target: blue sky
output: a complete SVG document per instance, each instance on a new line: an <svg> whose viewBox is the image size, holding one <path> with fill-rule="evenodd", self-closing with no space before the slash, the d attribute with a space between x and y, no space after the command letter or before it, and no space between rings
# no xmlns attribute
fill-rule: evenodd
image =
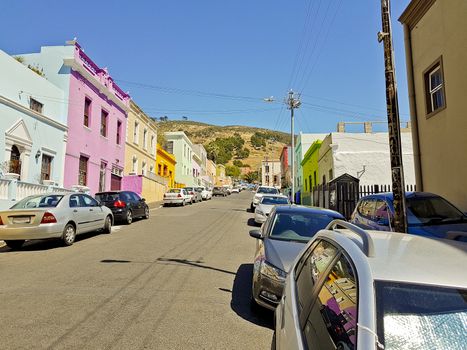
<svg viewBox="0 0 467 350"><path fill-rule="evenodd" d="M0 48L10 54L39 51L41 45L62 45L65 41L76 37L87 53L99 66L108 67L111 75L149 115L156 117L166 115L171 119L180 119L185 116L192 120L221 125L249 125L289 131L289 111L284 108L282 101L290 88L302 93L302 106L296 113L296 132L334 132L338 121L386 120L383 49L375 37L381 26L380 1L308 0L247 0L225 1L214 0L130 1L40 1L2 0L0 15ZM392 17L401 120L409 120L403 35L402 27L397 19L410 0L392 1ZM261 98L274 96L275 102L266 104Z"/></svg>

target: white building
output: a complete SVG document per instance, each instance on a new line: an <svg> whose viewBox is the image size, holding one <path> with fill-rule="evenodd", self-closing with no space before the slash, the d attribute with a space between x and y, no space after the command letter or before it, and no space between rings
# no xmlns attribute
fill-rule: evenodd
<svg viewBox="0 0 467 350"><path fill-rule="evenodd" d="M176 162L175 175L175 181L186 186L192 186L196 185L193 173L193 145L191 141L183 131L179 131L175 132L166 132L165 134L167 148L167 152L175 155Z"/></svg>
<svg viewBox="0 0 467 350"><path fill-rule="evenodd" d="M319 151L319 159L318 163L320 176L319 184L326 183L335 178L346 173L360 179L360 185L389 185L392 183L391 176L390 155L389 150L389 138L387 132L375 133L356 133L334 132L324 138L323 142ZM401 132L401 139L405 180L406 185L415 185L415 178L414 163L412 143L412 137L410 132Z"/></svg>
<svg viewBox="0 0 467 350"><path fill-rule="evenodd" d="M262 163L262 185L267 186L273 186L281 189L281 162L279 161L263 160Z"/></svg>

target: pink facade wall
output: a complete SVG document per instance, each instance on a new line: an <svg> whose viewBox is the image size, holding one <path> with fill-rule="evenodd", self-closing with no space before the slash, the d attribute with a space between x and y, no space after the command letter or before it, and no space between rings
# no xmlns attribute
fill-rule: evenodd
<svg viewBox="0 0 467 350"><path fill-rule="evenodd" d="M144 178L140 175L127 175L129 176L124 176L122 180L122 189L135 192L140 195L142 195L143 179Z"/></svg>
<svg viewBox="0 0 467 350"><path fill-rule="evenodd" d="M112 167L123 170L124 164L124 153L127 118L126 112L106 96L93 84L87 80L79 73L72 70L70 76L70 80L68 120L68 138L65 162L65 171L64 184L66 188L79 184L79 159L81 155L88 157L87 180L86 186L90 188L92 194L99 191L99 182L101 162L106 162L105 190L111 190L111 179ZM89 127L84 126L84 106L86 97L92 100ZM101 112L102 108L108 113L107 122L107 137L100 136L101 118ZM116 90L120 93L122 92L113 82L107 74L106 81L99 88ZM96 79L104 80L105 71L97 68ZM117 121L121 121L120 138L120 145L117 144ZM125 95L125 104L128 105L129 97Z"/></svg>

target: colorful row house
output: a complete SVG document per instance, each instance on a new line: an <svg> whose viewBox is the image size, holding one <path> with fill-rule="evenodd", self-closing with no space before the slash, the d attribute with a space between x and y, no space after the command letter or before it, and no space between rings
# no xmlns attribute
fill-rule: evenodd
<svg viewBox="0 0 467 350"><path fill-rule="evenodd" d="M130 98L128 94L122 91L109 74L106 68L101 68L96 65L76 41L70 41L64 46L50 46L42 47L39 53L24 54L20 55L24 64L35 67L43 74L45 78L63 91L63 104L67 105L65 117L65 121L68 127L68 136L66 147L64 173L64 187L83 190L93 193L106 190L120 190L123 175L125 158L125 135Z"/></svg>

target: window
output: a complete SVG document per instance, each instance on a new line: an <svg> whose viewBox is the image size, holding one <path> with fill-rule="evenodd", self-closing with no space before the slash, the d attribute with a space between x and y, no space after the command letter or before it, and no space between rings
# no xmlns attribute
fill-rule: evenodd
<svg viewBox="0 0 467 350"><path fill-rule="evenodd" d="M80 156L79 163L79 173L78 184L84 186L88 185L87 184L87 176L88 162L88 158L84 156Z"/></svg>
<svg viewBox="0 0 467 350"><path fill-rule="evenodd" d="M313 187L311 175L309 175L308 180L309 185L310 189L311 192L313 188Z"/></svg>
<svg viewBox="0 0 467 350"><path fill-rule="evenodd" d="M173 148L174 142L172 141L168 141L166 144L166 151L171 154L173 154Z"/></svg>
<svg viewBox="0 0 467 350"><path fill-rule="evenodd" d="M147 129L144 129L143 134L143 148L146 149L147 149Z"/></svg>
<svg viewBox="0 0 467 350"><path fill-rule="evenodd" d="M320 348L332 349L339 348L352 350L356 348L357 326L357 281L351 264L345 256L341 255L328 274L317 295L316 300L311 308L307 318L304 330L304 335L309 349Z"/></svg>
<svg viewBox="0 0 467 350"><path fill-rule="evenodd" d="M305 192L307 192L307 179L305 179Z"/></svg>
<svg viewBox="0 0 467 350"><path fill-rule="evenodd" d="M329 180L330 182L333 178L333 171L331 168L329 171Z"/></svg>
<svg viewBox="0 0 467 350"><path fill-rule="evenodd" d="M274 175L273 178L274 184L277 184L278 182L278 180L277 175Z"/></svg>
<svg viewBox="0 0 467 350"><path fill-rule="evenodd" d="M100 135L106 137L107 137L107 133L108 117L108 112L104 110L101 110L101 122Z"/></svg>
<svg viewBox="0 0 467 350"><path fill-rule="evenodd" d="M154 154L155 138L155 137L153 134L151 137L150 146L150 150L151 154Z"/></svg>
<svg viewBox="0 0 467 350"><path fill-rule="evenodd" d="M167 176L167 172L168 168L167 165L164 165L163 170L163 176L166 177Z"/></svg>
<svg viewBox="0 0 467 350"><path fill-rule="evenodd" d="M138 139L139 127L139 123L135 121L134 125L133 140L134 143L138 144Z"/></svg>
<svg viewBox="0 0 467 350"><path fill-rule="evenodd" d="M364 200L359 204L358 209L359 214L365 217L370 219L373 218L375 210L375 200L370 199L368 200Z"/></svg>
<svg viewBox="0 0 467 350"><path fill-rule="evenodd" d="M105 191L106 170L106 168L107 164L105 162L101 162L100 168L99 185L99 192L101 192Z"/></svg>
<svg viewBox="0 0 467 350"><path fill-rule="evenodd" d="M87 195L82 194L77 196L80 196L81 206L90 207L94 207L98 206L98 202L94 199L91 197Z"/></svg>
<svg viewBox="0 0 467 350"><path fill-rule="evenodd" d="M161 164L158 164L158 170L157 174L160 175L161 175L161 171L162 167Z"/></svg>
<svg viewBox="0 0 467 350"><path fill-rule="evenodd" d="M320 241L319 243L313 246L311 254L307 253L304 253L295 267L297 293L298 299L298 307L300 314L301 312L300 318L302 318L302 311L306 311L311 305L314 286L318 283L321 278L334 259L337 253L337 249L332 245L326 241Z"/></svg>
<svg viewBox="0 0 467 350"><path fill-rule="evenodd" d="M116 144L120 145L121 143L121 131L122 123L121 121L117 121L117 129L116 140Z"/></svg>
<svg viewBox="0 0 467 350"><path fill-rule="evenodd" d="M424 73L426 102L427 114L428 116L432 113L444 108L446 104L445 103L444 78L442 67L442 63L441 58L436 62Z"/></svg>
<svg viewBox="0 0 467 350"><path fill-rule="evenodd" d="M137 157L135 156L133 157L132 172L135 174L137 174L138 162Z"/></svg>
<svg viewBox="0 0 467 350"><path fill-rule="evenodd" d="M85 98L84 109L83 125L87 127L89 127L90 122L91 110L91 101L89 98Z"/></svg>
<svg viewBox="0 0 467 350"><path fill-rule="evenodd" d="M269 165L266 165L265 168L265 172L268 173L269 173L270 169L269 171Z"/></svg>
<svg viewBox="0 0 467 350"><path fill-rule="evenodd" d="M270 180L269 175L267 175L265 176L266 182L267 184L268 182L268 185Z"/></svg>
<svg viewBox="0 0 467 350"><path fill-rule="evenodd" d="M30 109L39 113L42 113L43 108L43 104L32 98L30 98Z"/></svg>
<svg viewBox="0 0 467 350"><path fill-rule="evenodd" d="M146 161L143 160L142 162L142 166L141 173L142 175L146 175Z"/></svg>
<svg viewBox="0 0 467 350"><path fill-rule="evenodd" d="M51 165L53 157L43 154L42 156L41 171L41 181L46 180L50 180L51 176Z"/></svg>
<svg viewBox="0 0 467 350"><path fill-rule="evenodd" d="M317 174L315 170L313 176L314 180L313 182L315 187L317 184Z"/></svg>

